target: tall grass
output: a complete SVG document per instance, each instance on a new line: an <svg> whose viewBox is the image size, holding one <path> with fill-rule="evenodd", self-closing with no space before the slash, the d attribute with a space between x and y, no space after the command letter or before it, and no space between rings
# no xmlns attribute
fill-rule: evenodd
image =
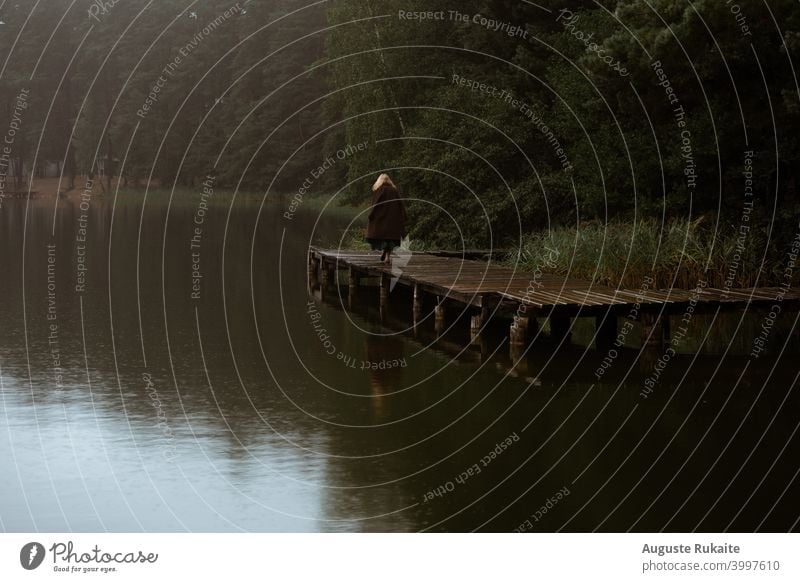
<svg viewBox="0 0 800 582"><path fill-rule="evenodd" d="M717 231L700 219L693 221L679 218L663 224L654 220L647 219L636 222L585 223L578 228L561 227L550 231L531 234L525 238L519 252L507 257L507 262L528 270L540 269L547 272L590 280L600 284L638 288L645 276L653 277L656 287L694 288L701 279L713 287L723 287L727 284L734 288L775 285L783 275L785 256L777 252L767 253L767 260L761 265L767 239L753 228L741 242L737 228L731 225L720 226Z"/></svg>
<svg viewBox="0 0 800 582"><path fill-rule="evenodd" d="M370 250L370 246L366 239L366 219L352 225L347 231L343 233L342 246L343 249L359 250ZM423 252L432 250L434 247L421 239L415 238L410 238L408 245L408 250L415 252Z"/></svg>

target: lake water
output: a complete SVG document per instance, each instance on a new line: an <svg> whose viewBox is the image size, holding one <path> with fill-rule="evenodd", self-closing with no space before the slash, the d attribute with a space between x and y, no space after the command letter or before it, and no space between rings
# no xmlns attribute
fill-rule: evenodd
<svg viewBox="0 0 800 582"><path fill-rule="evenodd" d="M82 208L79 200L4 201L0 220L0 531L464 531L797 530L800 512L798 358L794 343L785 343L797 314L784 313L770 336L771 354L754 360L746 355L764 315L713 320L711 341L701 342L708 320L697 326L690 338L704 353L673 358L649 398L639 395L652 370L637 360L637 350L623 350L600 382L594 375L606 353L582 346L580 327L570 348L536 342L523 368L512 369L501 327L491 334L483 351L465 347L468 324L457 322L452 333L437 340L430 320L414 333L409 327L410 299L397 287L381 326L376 287L363 287L353 309L344 309L334 288L324 300L307 293L306 253L310 243L335 244L349 220L344 214L299 209L291 221L283 217L284 206L250 198L213 197L203 210L199 196L135 196L95 198Z"/></svg>

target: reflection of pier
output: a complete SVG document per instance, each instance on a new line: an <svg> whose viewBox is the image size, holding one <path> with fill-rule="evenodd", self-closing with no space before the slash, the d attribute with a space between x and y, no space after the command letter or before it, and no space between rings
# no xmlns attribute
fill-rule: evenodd
<svg viewBox="0 0 800 582"><path fill-rule="evenodd" d="M512 360L517 360L529 340L537 334L540 320L548 320L551 338L560 344L569 343L575 317L592 317L595 324L594 343L600 348L610 347L618 336L618 318L637 321L641 331L641 345L654 350L663 349L670 341L669 315L692 319L693 314L749 310L768 311L780 302L782 311L797 310L800 292L787 288L719 289L699 286L693 290L653 290L646 283L639 289L618 289L557 275L525 272L487 262L431 253L413 253L396 262L394 268L381 263L377 252L327 250L312 248L309 253L309 279L311 287L325 293L330 286L346 281L351 304L361 284L371 281L378 283L381 314L389 304L391 288L396 284L411 288L411 314L414 326L433 312L437 332L444 330L457 311L468 317L472 341L479 343L490 321L502 318L512 318L508 337Z"/></svg>
<svg viewBox="0 0 800 582"><path fill-rule="evenodd" d="M526 378L531 381L538 381L528 376L530 368L536 365L530 362L532 353L524 354L524 346L518 350L516 359L509 358L508 348L502 349L507 338L494 320L476 337L469 328L468 315L451 313L450 329L434 328L434 315L433 305L426 305L426 310L413 322L398 307L403 301L394 301L381 309L378 303L369 302L370 290L377 293L377 285L369 285L365 280L354 295L344 294L340 296L329 286L325 292L319 284L313 290L312 295L316 301L324 302L330 308L340 311L346 308L350 317L356 319L361 326L367 326L379 320L382 327L390 334L403 337L405 341L416 347L420 352L425 351L429 357L439 357L442 365L452 361L476 365L491 362L495 369L510 376ZM410 291L405 287L396 291L407 302L412 299ZM576 371L574 377L580 377L581 371ZM546 355L541 351L537 351L536 355Z"/></svg>

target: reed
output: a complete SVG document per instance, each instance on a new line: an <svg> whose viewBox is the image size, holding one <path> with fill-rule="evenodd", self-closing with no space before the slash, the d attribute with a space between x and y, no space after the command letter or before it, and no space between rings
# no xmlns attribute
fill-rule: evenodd
<svg viewBox="0 0 800 582"><path fill-rule="evenodd" d="M696 220L676 219L663 223L649 219L633 222L613 221L608 223L588 222L578 228L560 227L547 232L533 233L524 238L519 251L506 257L506 262L528 270L539 268L546 272L590 280L604 285L638 288L646 276L652 277L659 288L693 288L700 281L706 281L710 286L740 288L780 284L784 272L786 256L775 249L765 252L766 238L753 228L742 238L734 225L720 225L715 229L701 219Z"/></svg>

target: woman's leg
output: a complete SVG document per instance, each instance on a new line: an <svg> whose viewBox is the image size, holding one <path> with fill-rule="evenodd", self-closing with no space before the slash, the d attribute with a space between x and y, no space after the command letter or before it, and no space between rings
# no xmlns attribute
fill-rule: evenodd
<svg viewBox="0 0 800 582"><path fill-rule="evenodd" d="M381 250L382 252L380 258L381 262L385 262L386 254L386 250L385 241L381 239L367 239L367 242L370 244L371 250L376 251Z"/></svg>
<svg viewBox="0 0 800 582"><path fill-rule="evenodd" d="M392 255L393 249L397 246L399 246L398 241L390 240L385 241L386 255L385 263L390 264L392 259Z"/></svg>

